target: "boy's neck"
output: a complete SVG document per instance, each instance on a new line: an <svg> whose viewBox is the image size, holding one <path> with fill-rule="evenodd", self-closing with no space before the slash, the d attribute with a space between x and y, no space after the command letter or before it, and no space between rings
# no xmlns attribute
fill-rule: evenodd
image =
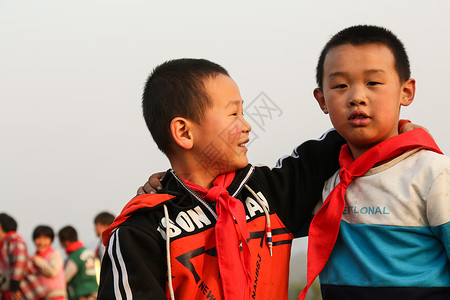
<svg viewBox="0 0 450 300"><path fill-rule="evenodd" d="M366 145L360 146L362 145L355 145L348 142L349 148L354 160L358 159L359 157L365 153L365 152L381 143L386 140L384 140L374 144ZM392 157L391 159L377 163L376 166L381 165L393 159ZM393 136L389 138L399 135L397 134Z"/></svg>
<svg viewBox="0 0 450 300"><path fill-rule="evenodd" d="M199 176L199 175L194 173L188 172L176 171L178 170L174 169L175 173L184 179L203 187L208 189L212 187L212 183L214 179L213 177L207 174Z"/></svg>
<svg viewBox="0 0 450 300"><path fill-rule="evenodd" d="M169 158L172 168L176 174L184 179L203 187L208 188L208 189L212 187L212 183L216 176L221 175L211 171L205 169L198 161L182 155L177 155L176 158Z"/></svg>
<svg viewBox="0 0 450 300"><path fill-rule="evenodd" d="M355 160L365 153L367 151L372 147L376 145L374 145L372 146L367 148L363 148L359 146L355 146L350 143L348 143L350 151L352 155L354 160Z"/></svg>

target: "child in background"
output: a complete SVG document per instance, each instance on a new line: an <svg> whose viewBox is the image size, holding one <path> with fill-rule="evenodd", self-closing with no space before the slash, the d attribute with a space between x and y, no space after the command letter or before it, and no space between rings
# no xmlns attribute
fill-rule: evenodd
<svg viewBox="0 0 450 300"><path fill-rule="evenodd" d="M415 80L411 78L408 57L401 41L390 31L381 27L360 25L344 29L331 38L322 51L317 68L317 87L314 91L314 95L324 113L329 114L334 127L347 141L340 154L341 170L329 179L323 191L323 199L327 199L312 221L309 233L308 266L308 285L325 264L320 276L323 299L450 299L450 158L440 154L440 150L429 135L422 128L398 135L397 128L401 106L407 106L413 101L415 93Z"/></svg>
<svg viewBox="0 0 450 300"><path fill-rule="evenodd" d="M63 300L67 299L66 284L64 273L64 263L63 258L60 252L52 247L51 245L54 239L54 232L51 227L44 225L40 225L35 228L32 235L36 248L36 252L32 259L40 274L39 277L42 283L47 289L47 294L45 299L59 300Z"/></svg>
<svg viewBox="0 0 450 300"><path fill-rule="evenodd" d="M1 294L0 299L5 300L18 300L22 299L35 300L42 299L46 293L46 289L41 283L38 277L37 271L28 255L26 244L20 235L16 232L17 228L17 223L12 217L4 213L0 213L0 290Z"/></svg>
<svg viewBox="0 0 450 300"><path fill-rule="evenodd" d="M102 212L97 214L94 220L95 230L96 234L99 238L98 244L95 250L95 265L97 282L98 284L100 279L101 263L104 255L105 247L102 242L101 236L103 232L107 227L113 223L115 216L108 212Z"/></svg>
<svg viewBox="0 0 450 300"><path fill-rule="evenodd" d="M69 300L95 300L97 296L98 285L95 274L95 255L92 251L84 247L82 242L78 240L78 236L76 230L71 226L66 226L57 233L62 247L65 249L68 256L64 269L65 277L67 284L67 289Z"/></svg>
<svg viewBox="0 0 450 300"><path fill-rule="evenodd" d="M104 254L105 248L102 242L101 237L101 236L103 232L108 226L112 224L115 218L111 213L105 211L105 212L98 213L94 219L95 230L96 234L99 238L99 242L97 247L95 251L96 258L101 262L102 259Z"/></svg>

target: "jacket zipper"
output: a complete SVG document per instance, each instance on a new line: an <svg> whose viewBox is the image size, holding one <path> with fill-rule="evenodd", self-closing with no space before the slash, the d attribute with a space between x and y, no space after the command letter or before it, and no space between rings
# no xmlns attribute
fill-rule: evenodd
<svg viewBox="0 0 450 300"><path fill-rule="evenodd" d="M182 186L193 196L208 209L213 216L214 216L215 220L217 220L217 215L215 211L211 205L197 194L195 192L185 185L185 184L173 170L170 170L171 173Z"/></svg>

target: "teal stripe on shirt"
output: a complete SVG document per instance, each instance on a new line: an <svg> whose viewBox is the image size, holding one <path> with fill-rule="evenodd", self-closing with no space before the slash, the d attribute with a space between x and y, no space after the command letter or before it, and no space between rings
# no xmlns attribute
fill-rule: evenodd
<svg viewBox="0 0 450 300"><path fill-rule="evenodd" d="M400 287L435 287L450 286L449 256L441 241L442 237L449 236L450 228L450 223L434 227L407 227L380 225L350 224L341 220L339 236L329 261L320 275L320 282L324 284L358 286L362 287L366 286L379 287L395 286Z"/></svg>

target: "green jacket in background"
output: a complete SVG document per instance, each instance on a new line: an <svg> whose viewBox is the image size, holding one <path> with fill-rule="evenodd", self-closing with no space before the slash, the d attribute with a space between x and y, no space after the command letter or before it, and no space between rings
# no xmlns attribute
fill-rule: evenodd
<svg viewBox="0 0 450 300"><path fill-rule="evenodd" d="M67 288L68 292L69 300L78 300L79 297L84 296L90 295L94 293L97 293L98 287L95 270L95 257L94 252L84 247L81 247L76 250L68 254L68 260L70 260L76 264L78 271L74 277L67 283Z"/></svg>

